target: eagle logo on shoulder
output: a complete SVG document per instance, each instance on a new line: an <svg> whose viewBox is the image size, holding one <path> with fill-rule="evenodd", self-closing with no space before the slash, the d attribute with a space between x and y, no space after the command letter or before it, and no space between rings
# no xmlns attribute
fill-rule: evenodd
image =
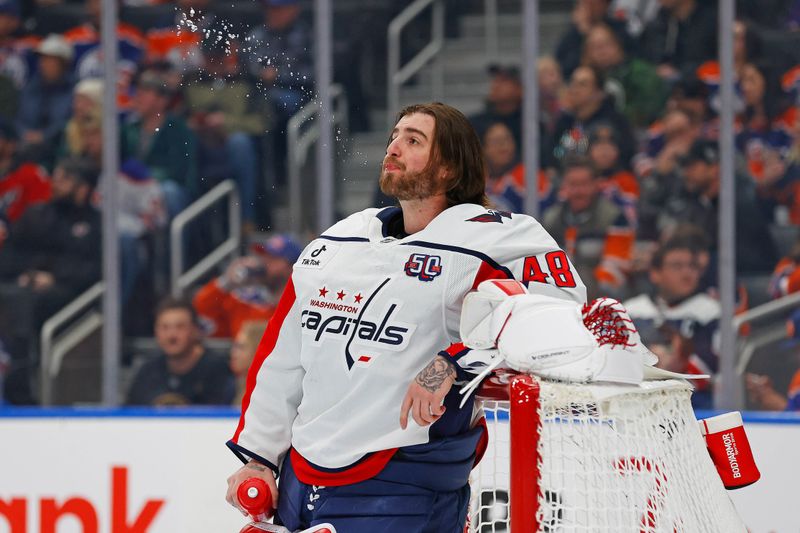
<svg viewBox="0 0 800 533"><path fill-rule="evenodd" d="M479 222L484 223L489 223L493 222L498 223L503 223L503 218L512 219L511 213L503 211L489 209L486 213L482 214L466 220L467 221Z"/></svg>

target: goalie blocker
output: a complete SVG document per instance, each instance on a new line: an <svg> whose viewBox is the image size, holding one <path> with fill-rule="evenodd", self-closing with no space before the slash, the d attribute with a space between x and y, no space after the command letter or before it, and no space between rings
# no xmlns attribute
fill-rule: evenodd
<svg viewBox="0 0 800 533"><path fill-rule="evenodd" d="M503 365L521 372L532 373L544 378L570 382L608 382L639 385L643 380L676 378L691 379L708 379L708 375L677 374L656 367L657 357L642 344L637 331L622 304L612 298L601 298L582 308L573 302L544 295L529 293L523 284L514 280L486 280L465 297L460 324L460 332L463 343L474 351L474 367L483 371L463 392L472 391L491 370Z"/></svg>

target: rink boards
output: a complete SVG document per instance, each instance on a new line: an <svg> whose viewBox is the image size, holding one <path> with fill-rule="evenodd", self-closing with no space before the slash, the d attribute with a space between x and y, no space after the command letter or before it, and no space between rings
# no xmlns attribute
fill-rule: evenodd
<svg viewBox="0 0 800 533"><path fill-rule="evenodd" d="M236 427L237 414L230 410L32 410L0 409L0 533L39 533L47 523L55 523L55 533L80 533L93 530L102 533L164 533L204 531L235 532L244 524L243 517L225 503L226 478L240 464L224 445ZM747 430L762 476L761 482L729 494L752 533L798 532L800 525L794 494L800 467L800 416L787 414L745 416ZM506 424L499 423L496 431L506 431Z"/></svg>

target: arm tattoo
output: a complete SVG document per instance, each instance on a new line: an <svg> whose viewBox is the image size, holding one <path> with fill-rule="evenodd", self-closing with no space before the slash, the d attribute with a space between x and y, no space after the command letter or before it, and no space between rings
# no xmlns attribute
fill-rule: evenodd
<svg viewBox="0 0 800 533"><path fill-rule="evenodd" d="M440 356L438 356L418 373L415 379L416 383L432 393L437 391L448 377L455 377L456 371L450 363Z"/></svg>
<svg viewBox="0 0 800 533"><path fill-rule="evenodd" d="M252 469L256 470L260 472L266 471L268 469L267 467L256 462L250 462L246 464L246 467Z"/></svg>

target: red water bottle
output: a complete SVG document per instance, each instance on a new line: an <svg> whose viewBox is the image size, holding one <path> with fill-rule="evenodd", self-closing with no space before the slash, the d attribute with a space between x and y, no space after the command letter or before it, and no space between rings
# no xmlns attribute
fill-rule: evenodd
<svg viewBox="0 0 800 533"><path fill-rule="evenodd" d="M271 492L266 482L262 479L253 477L247 479L238 486L237 494L240 504L248 513L254 521L264 521L272 517L275 511L272 504L272 497Z"/></svg>
<svg viewBox="0 0 800 533"><path fill-rule="evenodd" d="M735 411L699 421L702 433L705 437L708 450L726 489L732 490L750 485L760 478L760 473L758 469L744 429L740 411Z"/></svg>

